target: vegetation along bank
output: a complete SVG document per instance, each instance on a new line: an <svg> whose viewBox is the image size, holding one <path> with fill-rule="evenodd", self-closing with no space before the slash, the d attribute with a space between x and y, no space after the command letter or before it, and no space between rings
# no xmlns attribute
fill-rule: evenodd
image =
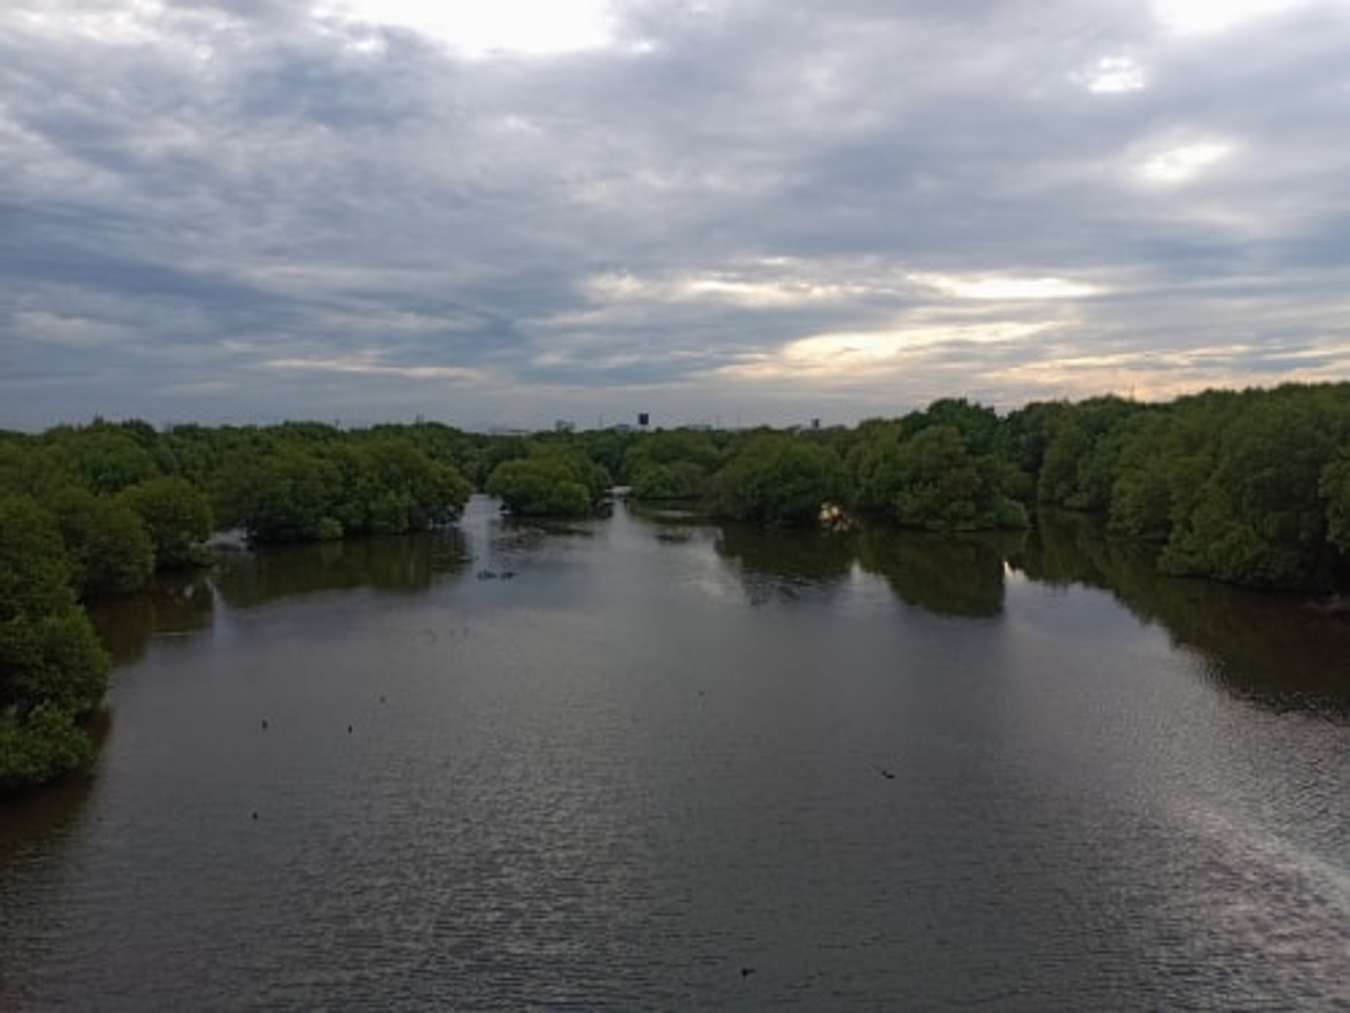
<svg viewBox="0 0 1350 1013"><path fill-rule="evenodd" d="M816 524L827 501L866 521L943 532L1025 528L1047 507L1101 514L1112 536L1153 546L1160 571L1255 587L1327 592L1350 587L1350 383L1199 393L1162 404L1110 398L1032 404L1006 414L959 399L944 399L902 417L812 430L602 430L514 437L467 433L435 422L344 430L312 422L266 426L176 426L160 431L139 420L58 427L41 434L0 433L0 792L41 783L81 764L92 749L86 723L101 703L110 667L82 605L96 597L137 592L159 571L207 564L206 540L218 529L240 528L255 542L320 540L415 531L455 520L475 487L500 498L504 509L518 516L584 517L598 512L612 483L626 484L639 500L684 502L716 518L783 528Z"/></svg>

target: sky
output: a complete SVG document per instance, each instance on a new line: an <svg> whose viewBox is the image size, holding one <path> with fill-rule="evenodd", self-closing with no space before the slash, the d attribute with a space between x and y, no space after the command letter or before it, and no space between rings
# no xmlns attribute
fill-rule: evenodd
<svg viewBox="0 0 1350 1013"><path fill-rule="evenodd" d="M1056 0L702 0L425 2L414 0L7 0L0 4L0 427L27 429L102 416L235 423L311 418L355 424L426 417L473 429L626 423L648 410L657 424L848 423L962 395L1008 411L1030 400L1115 394L1153 400L1203 388L1350 378L1350 0L1140 0L1067 3Z"/></svg>

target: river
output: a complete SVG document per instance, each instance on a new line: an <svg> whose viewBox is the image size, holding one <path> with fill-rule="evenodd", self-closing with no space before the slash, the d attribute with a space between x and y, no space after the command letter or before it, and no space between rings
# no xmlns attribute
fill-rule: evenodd
<svg viewBox="0 0 1350 1013"><path fill-rule="evenodd" d="M1201 1009L1350 1008L1350 626L1291 599L1157 577L1148 564L1069 517L1024 537L948 539L875 530L845 535L766 533L617 505L611 518L568 525L513 524L476 496L458 529L420 536L224 553L216 570L98 610L97 622L118 663L95 766L51 791L0 806L0 1009L608 1008L613 1009Z"/></svg>

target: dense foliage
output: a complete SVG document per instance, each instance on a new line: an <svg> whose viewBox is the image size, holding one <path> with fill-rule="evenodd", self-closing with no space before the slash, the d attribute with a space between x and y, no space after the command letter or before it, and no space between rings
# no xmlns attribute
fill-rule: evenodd
<svg viewBox="0 0 1350 1013"><path fill-rule="evenodd" d="M380 435L363 437L319 442L283 439L261 452L240 451L232 454L222 464L212 483L222 520L245 529L253 540L277 542L333 539L349 535L406 533L454 520L467 500L472 488L451 465L434 460L410 441Z"/></svg>
<svg viewBox="0 0 1350 1013"><path fill-rule="evenodd" d="M100 703L105 686L109 663L83 610L77 604L62 536L52 516L29 496L0 495L0 790L42 782L82 761L90 749L89 736L76 725Z"/></svg>
<svg viewBox="0 0 1350 1013"><path fill-rule="evenodd" d="M179 568L201 563L203 559L201 546L211 535L214 528L212 510L206 494L186 479L176 476L164 476L143 481L123 490L118 496L141 520L153 543L154 560L160 569Z"/></svg>
<svg viewBox="0 0 1350 1013"><path fill-rule="evenodd" d="M267 428L183 426L159 433L140 420L114 424L98 420L86 427L61 426L37 436L0 432L0 727L0 790L43 781L79 764L90 748L83 722L101 701L108 666L79 601L142 590L154 571L201 565L207 558L204 546L218 523L239 525L257 540L302 540L422 529L455 518L472 491L457 467L476 468L483 445L443 425L385 426L351 433L316 424L289 424Z"/></svg>
<svg viewBox="0 0 1350 1013"><path fill-rule="evenodd" d="M809 524L818 519L822 503L846 499L848 493L847 475L843 462L835 452L807 441L781 435L763 435L747 443L713 479L709 497L710 511L716 516L778 526Z"/></svg>
<svg viewBox="0 0 1350 1013"><path fill-rule="evenodd" d="M623 459L624 476L636 498L643 500L698 500L708 492L710 479L723 462L723 454L707 434L688 430L654 432L634 442L628 448Z"/></svg>
<svg viewBox="0 0 1350 1013"><path fill-rule="evenodd" d="M1327 503L1328 519L1328 535L1333 544L1343 553L1350 557L1350 449L1342 449L1337 458L1323 469L1319 485L1320 494Z"/></svg>
<svg viewBox="0 0 1350 1013"><path fill-rule="evenodd" d="M998 421L992 411L953 401L936 402L926 413L914 413L898 423L866 423L849 455L855 483L854 504L865 510L888 517L903 526L939 531L964 531L1027 527L1027 510L1015 498L1027 485L1018 469L994 450Z"/></svg>
<svg viewBox="0 0 1350 1013"><path fill-rule="evenodd" d="M1211 391L1162 405L1145 405L1108 398L1065 407L1052 422L1037 487L1042 503L1106 513L1113 534L1157 543L1159 567L1170 574L1203 576L1258 587L1324 588L1346 580L1344 460L1350 441L1350 384L1311 386L1287 385L1273 390Z"/></svg>
<svg viewBox="0 0 1350 1013"><path fill-rule="evenodd" d="M591 514L611 483L608 473L580 450L560 446L534 445L527 448L526 455L505 460L494 468L485 487L488 494L500 498L505 508L518 516L583 517Z"/></svg>
<svg viewBox="0 0 1350 1013"><path fill-rule="evenodd" d="M239 527L258 541L307 541L421 530L456 518L476 484L516 515L579 517L594 513L613 479L629 485L638 499L689 501L712 515L771 527L816 524L825 502L876 522L941 532L1024 528L1049 508L1099 514L1113 537L1152 548L1158 572L1214 578L1243 586L1324 589L1350 587L1350 383L1208 392L1157 405L1105 396L1084 401L1034 403L1005 415L962 399L946 399L899 418L868 420L851 429L641 432L610 430L490 436L425 422L351 430L315 423L236 427L176 426L160 432L140 420L58 427L39 435L0 432L0 787L40 781L78 763L89 747L81 722L98 705L108 669L79 601L143 588L154 570L195 565L214 527Z"/></svg>
<svg viewBox="0 0 1350 1013"><path fill-rule="evenodd" d="M1158 405L1105 396L1080 402L1035 402L1005 416L961 399L946 399L901 418L867 420L855 428L783 432L648 434L635 436L624 454L627 476L638 498L698 497L716 515L771 524L811 523L822 500L839 500L858 514L923 529L947 532L1026 527L1046 507L1102 514L1112 535L1156 547L1157 567L1165 573L1208 577L1246 586L1323 589L1350 584L1350 384L1323 384L1234 391L1210 391Z"/></svg>
<svg viewBox="0 0 1350 1013"><path fill-rule="evenodd" d="M100 496L74 485L56 490L45 502L58 526L70 565L72 582L81 598L135 591L144 586L155 566L155 547L143 518L122 497Z"/></svg>

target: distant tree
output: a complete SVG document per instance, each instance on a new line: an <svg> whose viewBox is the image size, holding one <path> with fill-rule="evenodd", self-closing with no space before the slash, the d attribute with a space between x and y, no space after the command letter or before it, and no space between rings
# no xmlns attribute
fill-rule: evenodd
<svg viewBox="0 0 1350 1013"><path fill-rule="evenodd" d="M1072 406L1065 402L1032 402L1022 408L1012 412L1004 419L1000 439L1004 457L1027 476L1033 477L1040 475L1049 445L1057 431L1061 419L1072 412Z"/></svg>
<svg viewBox="0 0 1350 1013"><path fill-rule="evenodd" d="M15 710L0 711L0 793L47 782L77 767L89 757L93 746L89 736L78 724L69 712L55 705L41 704L22 716Z"/></svg>
<svg viewBox="0 0 1350 1013"><path fill-rule="evenodd" d="M369 463L375 487L381 490L380 508L372 513L387 519L384 525L372 523L373 530L389 532L420 530L453 520L461 511L472 489L451 466L433 460L406 439L371 440L361 447Z"/></svg>
<svg viewBox="0 0 1350 1013"><path fill-rule="evenodd" d="M634 440L638 438L635 434L609 429L589 431L577 434L578 444L593 461L605 469L608 474L615 477L624 476L624 461L627 450Z"/></svg>
<svg viewBox="0 0 1350 1013"><path fill-rule="evenodd" d="M628 483L634 486L634 492L644 499L637 489L643 485L643 473L651 468L663 467L667 469L666 480L645 483L654 486L670 486L675 466L684 465L678 471L687 482L700 487L705 478L722 464L722 454L706 433L690 430L667 430L638 436L629 446L624 456L623 473ZM698 495L701 489L695 489L685 495Z"/></svg>
<svg viewBox="0 0 1350 1013"><path fill-rule="evenodd" d="M475 476L475 481L478 486L485 489L487 481L499 465L508 461L530 457L530 444L522 437L497 437L489 443L479 457L480 472Z"/></svg>
<svg viewBox="0 0 1350 1013"><path fill-rule="evenodd" d="M677 461L669 464L648 464L642 467L632 485L633 495L640 500L697 500L705 494L710 477L703 467L693 461Z"/></svg>
<svg viewBox="0 0 1350 1013"><path fill-rule="evenodd" d="M76 604L61 535L52 517L29 497L0 496L0 787L12 788L44 780L76 765L89 753L89 739L74 723L97 707L105 689L109 665L86 615Z"/></svg>
<svg viewBox="0 0 1350 1013"><path fill-rule="evenodd" d="M203 543L210 537L213 529L213 518L209 497L200 489L182 477L161 477L139 483L124 490L119 498L142 519L154 545L156 567L162 570L197 565L204 561Z"/></svg>
<svg viewBox="0 0 1350 1013"><path fill-rule="evenodd" d="M1133 403L1112 396L1088 400L1069 407L1053 416L1049 441L1045 446L1037 487L1038 499L1050 504L1081 510L1103 510L1108 507L1110 490L1115 478L1116 459L1121 449L1119 442L1111 439L1114 428L1141 409Z"/></svg>
<svg viewBox="0 0 1350 1013"><path fill-rule="evenodd" d="M1343 553L1350 557L1350 449L1342 449L1336 459L1323 469L1319 484L1320 495L1326 501L1328 536L1330 540Z"/></svg>
<svg viewBox="0 0 1350 1013"><path fill-rule="evenodd" d="M1173 408L1184 416L1194 413L1206 420L1210 463L1206 476L1195 475L1197 491L1184 501L1160 559L1161 566L1170 573L1214 577L1229 582L1268 587L1325 587L1331 582L1332 552L1324 494L1319 495L1327 465L1350 437L1350 384L1335 388L1282 387L1272 391L1248 391L1238 395L1204 395Z"/></svg>
<svg viewBox="0 0 1350 1013"><path fill-rule="evenodd" d="M507 460L496 467L487 483L486 493L501 499L504 507L513 514L523 516L581 517L591 514L596 497L593 490L585 483L586 469L580 463L562 455L540 454L532 457Z"/></svg>
<svg viewBox="0 0 1350 1013"><path fill-rule="evenodd" d="M156 477L160 472L153 454L139 441L137 432L104 423L98 423L84 428L58 427L44 435L44 442L58 453L74 479L92 491L106 494L115 493L130 485Z"/></svg>
<svg viewBox="0 0 1350 1013"><path fill-rule="evenodd" d="M266 542L321 540L342 537L343 526L334 514L340 477L332 463L318 458L297 447L281 446L261 456L236 456L220 470L215 481L215 502L217 513L225 523L242 526L253 539Z"/></svg>
<svg viewBox="0 0 1350 1013"><path fill-rule="evenodd" d="M1039 500L1056 505L1069 505L1076 494L1079 463L1090 453L1093 441L1089 433L1074 419L1068 417L1059 424L1046 447L1039 476L1037 492Z"/></svg>
<svg viewBox="0 0 1350 1013"><path fill-rule="evenodd" d="M902 440L909 434L904 423L897 420L869 419L860 423L846 452L846 462L851 482L854 504L861 511L874 514L884 514L890 511L898 479L893 473L896 453Z"/></svg>
<svg viewBox="0 0 1350 1013"><path fill-rule="evenodd" d="M122 594L142 589L155 567L155 547L140 515L120 497L98 496L72 484L52 496L47 502L58 524L71 568L71 579L81 597L87 599L103 594Z"/></svg>
<svg viewBox="0 0 1350 1013"><path fill-rule="evenodd" d="M895 449L888 473L893 482L892 505L895 519L905 526L944 531L963 531L1027 527L1028 521L1025 509L1005 493L1011 481L1011 466L990 454L973 455L962 432L946 424L927 427Z"/></svg>
<svg viewBox="0 0 1350 1013"><path fill-rule="evenodd" d="M911 413L902 420L905 430L912 435L930 426L946 426L956 430L963 438L970 451L978 456L988 454L993 450L1000 426L1000 421L995 411L991 408L970 402L963 398L944 398L933 402L925 411Z"/></svg>
<svg viewBox="0 0 1350 1013"><path fill-rule="evenodd" d="M845 502L849 497L849 486L846 468L836 452L790 436L766 435L754 439L742 447L733 460L718 472L711 482L708 503L710 511L716 516L777 526L799 526L817 523L822 504L828 501Z"/></svg>

